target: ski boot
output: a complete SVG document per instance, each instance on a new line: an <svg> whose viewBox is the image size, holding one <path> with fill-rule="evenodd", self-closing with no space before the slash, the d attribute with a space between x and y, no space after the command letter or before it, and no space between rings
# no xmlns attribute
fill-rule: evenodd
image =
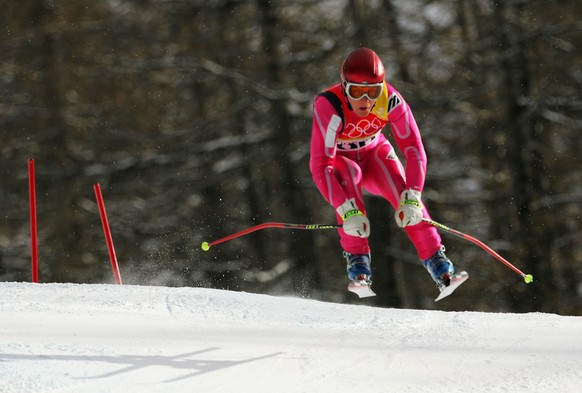
<svg viewBox="0 0 582 393"><path fill-rule="evenodd" d="M434 300L437 301L449 295L468 278L468 273L462 272L455 274L455 270L452 262L448 259L444 253L446 247L442 246L432 257L422 261L424 266L430 274L437 286L441 294Z"/></svg>
<svg viewBox="0 0 582 393"><path fill-rule="evenodd" d="M446 256L444 253L445 249L443 245L432 257L422 261L423 265L428 271L439 289L448 286L450 283L450 279L454 272L454 267L452 263Z"/></svg>
<svg viewBox="0 0 582 393"><path fill-rule="evenodd" d="M347 272L348 278L352 281L356 280L361 281L369 281L371 276L370 263L371 258L370 254L364 254L360 255L352 254L344 251L343 255L347 262Z"/></svg>
<svg viewBox="0 0 582 393"><path fill-rule="evenodd" d="M344 251L343 255L347 262L347 274L350 281L348 285L348 290L357 294L360 298L365 297L375 296L375 293L371 289L371 270L370 268L371 254L364 254L358 255L349 253Z"/></svg>

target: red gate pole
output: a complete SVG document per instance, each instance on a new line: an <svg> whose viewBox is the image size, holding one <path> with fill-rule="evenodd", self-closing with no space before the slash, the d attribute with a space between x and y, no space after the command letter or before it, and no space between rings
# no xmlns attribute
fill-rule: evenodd
<svg viewBox="0 0 582 393"><path fill-rule="evenodd" d="M31 249L31 267L32 283L38 283L38 248L37 225L36 202L35 172L34 165L34 159L28 159L29 193L30 221Z"/></svg>
<svg viewBox="0 0 582 393"><path fill-rule="evenodd" d="M122 283L119 269L112 238L110 229L107 217L103 199L99 183L94 183L94 189L99 209L104 233L109 253L112 268L113 272L114 278L117 284L121 285Z"/></svg>

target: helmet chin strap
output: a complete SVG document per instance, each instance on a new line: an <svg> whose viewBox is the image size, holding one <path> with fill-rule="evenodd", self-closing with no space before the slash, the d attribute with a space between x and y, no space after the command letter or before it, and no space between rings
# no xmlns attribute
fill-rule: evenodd
<svg viewBox="0 0 582 393"><path fill-rule="evenodd" d="M345 83L346 82L342 83L342 93L345 98L346 98L347 106L348 109L353 112L353 107L351 105L349 98L348 99L347 94L345 88Z"/></svg>
<svg viewBox="0 0 582 393"><path fill-rule="evenodd" d="M346 100L348 109L353 112L353 108L351 105L350 101L347 96L347 94L345 88L347 81L344 77L343 72L341 72L340 75L342 89L342 93Z"/></svg>

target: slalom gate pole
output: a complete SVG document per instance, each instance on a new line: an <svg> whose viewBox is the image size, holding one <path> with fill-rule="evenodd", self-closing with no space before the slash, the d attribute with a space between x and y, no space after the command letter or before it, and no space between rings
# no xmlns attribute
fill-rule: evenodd
<svg viewBox="0 0 582 393"><path fill-rule="evenodd" d="M102 224L103 229L109 253L112 268L113 272L114 278L117 284L121 285L122 283L116 255L114 247L111 233L108 221L104 203L99 183L94 183L94 189L100 213Z"/></svg>
<svg viewBox="0 0 582 393"><path fill-rule="evenodd" d="M456 230L448 227L433 220L425 218L423 218L423 221L437 228L445 231L464 239L469 241L477 245L486 251L495 258L511 269L522 277L527 284L533 282L533 276L530 274L526 274L502 257L496 252L479 240L471 236Z"/></svg>
<svg viewBox="0 0 582 393"><path fill-rule="evenodd" d="M246 229L220 239L218 239L212 242L203 242L201 245L202 250L207 251L213 246L248 234L258 230L269 228L298 229L308 230L331 229L336 229L342 225L338 224L297 224L274 222L269 222L250 227Z"/></svg>
<svg viewBox="0 0 582 393"><path fill-rule="evenodd" d="M31 267L32 283L38 283L39 279L38 274L38 247L37 224L36 201L35 173L34 164L34 159L29 159L28 162L29 197L30 217L31 252Z"/></svg>

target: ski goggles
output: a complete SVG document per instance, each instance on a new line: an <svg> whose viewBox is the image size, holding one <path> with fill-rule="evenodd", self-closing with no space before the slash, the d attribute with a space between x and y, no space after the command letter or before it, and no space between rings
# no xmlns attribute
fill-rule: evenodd
<svg viewBox="0 0 582 393"><path fill-rule="evenodd" d="M362 84L347 82L345 86L345 89L347 96L355 100L360 100L365 96L371 100L375 100L379 98L382 93L383 87L383 83L371 84Z"/></svg>

